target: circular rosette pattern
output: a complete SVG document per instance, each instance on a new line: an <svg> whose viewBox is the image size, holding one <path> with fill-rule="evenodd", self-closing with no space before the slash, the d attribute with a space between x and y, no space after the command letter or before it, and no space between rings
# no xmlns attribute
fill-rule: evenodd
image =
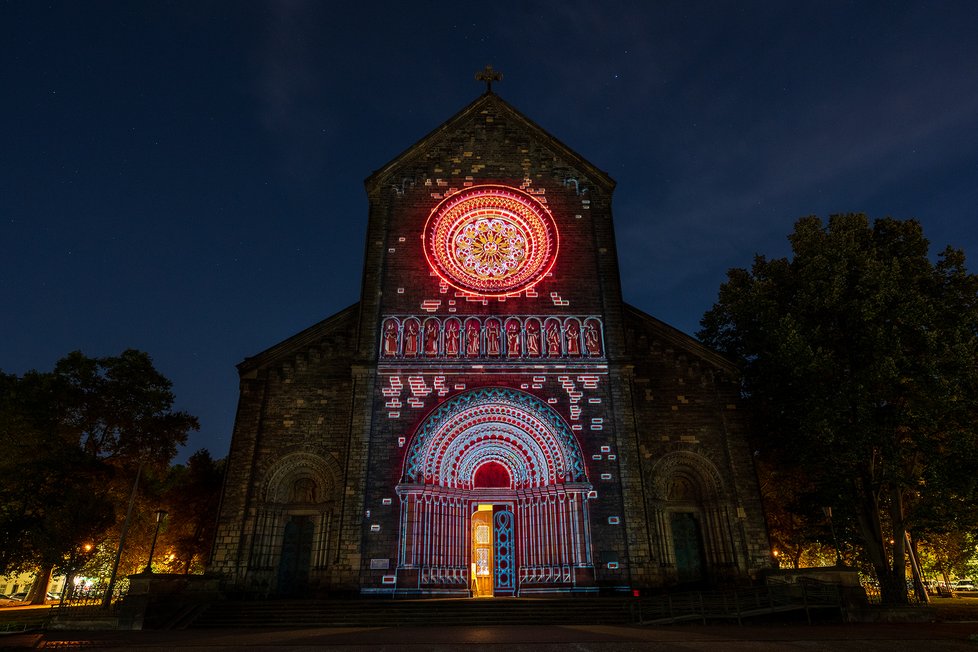
<svg viewBox="0 0 978 652"><path fill-rule="evenodd" d="M481 185L466 189L445 199L432 211L424 230L424 250L432 269L448 284L462 291L485 296L503 296L519 293L533 286L550 271L556 259L558 236L552 215L539 201L524 192L505 186Z"/></svg>

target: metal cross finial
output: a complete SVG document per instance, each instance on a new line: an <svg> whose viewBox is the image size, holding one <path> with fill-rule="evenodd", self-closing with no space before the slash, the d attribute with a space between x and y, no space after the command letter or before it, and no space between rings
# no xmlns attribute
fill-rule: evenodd
<svg viewBox="0 0 978 652"><path fill-rule="evenodd" d="M491 65L486 65L485 69L476 73L474 78L479 81L485 81L487 86L486 91L487 94L492 92L492 81L501 81L503 77L502 73L494 70Z"/></svg>

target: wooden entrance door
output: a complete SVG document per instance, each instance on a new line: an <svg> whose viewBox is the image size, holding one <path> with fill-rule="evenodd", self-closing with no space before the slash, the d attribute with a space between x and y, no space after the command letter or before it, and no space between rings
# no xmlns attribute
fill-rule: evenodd
<svg viewBox="0 0 978 652"><path fill-rule="evenodd" d="M301 597L307 588L313 538L314 525L310 516L294 516L289 517L284 529L278 574L277 593L282 596Z"/></svg>
<svg viewBox="0 0 978 652"><path fill-rule="evenodd" d="M497 506L493 520L494 595L514 595L516 586L515 576L514 549L515 545L514 534L514 514L508 508Z"/></svg>
<svg viewBox="0 0 978 652"><path fill-rule="evenodd" d="M672 512L671 517L671 527L678 579L680 583L688 583L703 580L703 554L699 524L693 512Z"/></svg>

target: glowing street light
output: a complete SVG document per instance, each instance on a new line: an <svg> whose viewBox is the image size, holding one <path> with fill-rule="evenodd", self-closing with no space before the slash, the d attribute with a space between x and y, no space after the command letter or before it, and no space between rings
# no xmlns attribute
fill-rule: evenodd
<svg viewBox="0 0 978 652"><path fill-rule="evenodd" d="M74 596L75 589L80 580L76 575L77 571L84 565L84 560L93 548L93 543L87 542L78 547L74 547L71 551L66 570L66 578L63 591L63 599L60 603L64 604L71 601Z"/></svg>

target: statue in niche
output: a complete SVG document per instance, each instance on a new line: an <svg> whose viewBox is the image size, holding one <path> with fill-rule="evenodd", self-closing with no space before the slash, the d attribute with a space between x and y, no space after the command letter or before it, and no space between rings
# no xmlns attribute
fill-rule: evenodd
<svg viewBox="0 0 978 652"><path fill-rule="evenodd" d="M398 341L398 324L393 320L389 320L385 323L383 340L384 356L397 356Z"/></svg>
<svg viewBox="0 0 978 652"><path fill-rule="evenodd" d="M695 490L689 479L681 476L674 476L671 481L669 486L667 499L677 501L689 501L695 499Z"/></svg>
<svg viewBox="0 0 978 652"><path fill-rule="evenodd" d="M425 325L425 354L429 356L437 355L438 343L438 324L433 320L428 320Z"/></svg>
<svg viewBox="0 0 978 652"><path fill-rule="evenodd" d="M601 356L601 347L599 334L597 326L593 320L589 320L585 323L584 332L585 347L589 355L596 356Z"/></svg>
<svg viewBox="0 0 978 652"><path fill-rule="evenodd" d="M479 341L480 337L480 329L478 324L474 322L469 322L466 326L466 354L469 356L478 356L480 351Z"/></svg>
<svg viewBox="0 0 978 652"><path fill-rule="evenodd" d="M576 321L571 320L567 323L565 332L567 353L569 355L580 355L580 345L579 338L580 330Z"/></svg>
<svg viewBox="0 0 978 652"><path fill-rule="evenodd" d="M418 324L412 320L407 322L405 326L404 347L404 355L409 356L417 355L418 351Z"/></svg>
<svg viewBox="0 0 978 652"><path fill-rule="evenodd" d="M529 355L534 356L539 356L541 351L539 323L534 320L532 320L527 323L527 347Z"/></svg>
<svg viewBox="0 0 978 652"><path fill-rule="evenodd" d="M299 478L292 484L289 502L296 503L312 503L316 502L316 484L314 480L310 478Z"/></svg>
<svg viewBox="0 0 978 652"><path fill-rule="evenodd" d="M561 353L561 336L558 324L555 322L549 322L546 327L547 343L547 351L549 356L559 356Z"/></svg>
<svg viewBox="0 0 978 652"><path fill-rule="evenodd" d="M514 321L508 322L506 327L507 347L507 352L509 356L518 356L521 354L519 342L519 334L520 326L518 322Z"/></svg>
<svg viewBox="0 0 978 652"><path fill-rule="evenodd" d="M452 320L446 324L445 333L445 341L444 346L446 355L453 356L458 355L459 349L459 322Z"/></svg>
<svg viewBox="0 0 978 652"><path fill-rule="evenodd" d="M494 321L490 321L486 324L487 338L487 355L499 355L500 351L500 328L498 322Z"/></svg>

